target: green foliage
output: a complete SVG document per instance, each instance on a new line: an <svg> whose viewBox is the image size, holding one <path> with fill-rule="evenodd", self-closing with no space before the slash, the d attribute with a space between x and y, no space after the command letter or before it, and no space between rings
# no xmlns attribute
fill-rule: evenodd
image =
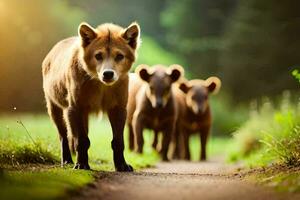
<svg viewBox="0 0 300 200"><path fill-rule="evenodd" d="M47 115L21 115L16 114L12 115L4 115L0 116L0 199L53 199L65 197L68 191L77 189L92 181L95 171L91 171L73 170L71 165L61 168L59 163L60 157L60 145L56 128ZM91 117L89 130L90 129L89 135L91 142L91 146L89 150L89 159L91 168L95 170L114 171L111 146L111 141L112 137L110 125L107 119L100 120L94 117ZM125 150L125 159L137 170L146 167L153 166L161 157L151 148L152 134L145 134L145 146L143 155L130 152L128 149ZM125 134L125 146L127 147L127 134ZM1 171L1 169L10 169L7 171Z"/></svg>
<svg viewBox="0 0 300 200"><path fill-rule="evenodd" d="M235 0L219 0L221 1L197 0L168 0L165 9L161 14L161 23L166 29L166 40L168 44L185 58L189 66L189 70L193 73L193 77L206 76L217 73L219 64L218 61L219 54L223 47L222 40L222 36L227 19L235 5Z"/></svg>
<svg viewBox="0 0 300 200"><path fill-rule="evenodd" d="M54 125L46 115L21 115L20 117L17 115L11 115L9 116L0 116L0 159L4 159L0 163L12 164L19 165L18 164L40 163L47 164L56 163L60 158L60 146L57 131ZM91 142L91 146L89 150L89 156L92 168L102 170L113 170L114 168L112 160L111 140L112 140L111 128L107 119L100 120L94 117L90 119L89 136ZM157 153L152 150L151 145L145 145L145 154L140 155L130 152L126 149L125 156L128 160L127 161L137 168L151 166L159 160ZM146 144L151 143L151 138L146 136ZM127 131L125 131L125 143L127 147ZM23 126L18 122L22 121Z"/></svg>
<svg viewBox="0 0 300 200"><path fill-rule="evenodd" d="M168 65L175 64L179 64L185 67L185 64L180 56L174 55L173 53L169 52L161 47L155 40L150 37L143 35L142 39L142 43L140 48L138 52L138 57L137 62L133 65L136 66L140 64L147 64L151 66L151 65L160 64Z"/></svg>
<svg viewBox="0 0 300 200"><path fill-rule="evenodd" d="M94 172L88 171L57 168L56 168L46 169L38 171L34 170L30 171L4 171L3 177L0 177L0 199L28 200L47 200L60 198L62 199L67 197L67 191L72 191L84 186L94 180L93 173Z"/></svg>
<svg viewBox="0 0 300 200"><path fill-rule="evenodd" d="M53 164L58 163L58 158L51 152L46 148L44 146L41 142L33 144L31 143L25 144L19 145L21 144L16 144L12 141L8 142L4 141L0 141L0 166L5 165L17 166L21 164Z"/></svg>
<svg viewBox="0 0 300 200"><path fill-rule="evenodd" d="M300 84L300 72L296 69L292 71L292 75L299 81Z"/></svg>
<svg viewBox="0 0 300 200"><path fill-rule="evenodd" d="M237 151L231 153L231 159L245 159L250 166L267 165L271 163L282 164L290 166L300 166L300 133L299 129L300 121L299 103L292 104L289 99L288 95L283 98L280 108L274 108L272 104L268 101L265 102L261 108L257 110L253 110L250 119L238 130L234 133L235 141L238 147Z"/></svg>
<svg viewBox="0 0 300 200"><path fill-rule="evenodd" d="M235 12L228 22L224 36L224 49L221 53L220 58L220 73L225 84L237 100L242 100L260 97L264 95L273 96L280 94L283 90L293 90L299 87L290 75L289 71L295 66L299 66L299 41L296 39L300 33L299 23L298 19L300 15L297 9L300 5L298 0L277 1L269 0L262 1L260 0L240 0Z"/></svg>
<svg viewBox="0 0 300 200"><path fill-rule="evenodd" d="M265 175L263 179L261 179L261 182L266 185L273 187L275 187L276 190L282 192L300 192L300 177L299 172L295 171L297 172L291 172L293 173L286 172L274 174L268 177Z"/></svg>
<svg viewBox="0 0 300 200"><path fill-rule="evenodd" d="M15 106L21 111L41 111L43 107L43 94L41 88L41 63L46 54L57 41L67 37L77 35L78 24L82 21L87 21L94 26L106 22L111 22L126 26L133 21L137 21L141 25L143 44L139 52L139 58L135 66L140 63L155 64L169 64L178 63L184 65L188 78L205 78L211 75L218 75L224 83L224 87L235 96L234 101L245 100L264 94L277 94L285 89L295 89L299 87L285 69L299 65L298 54L299 50L297 40L300 31L298 22L299 14L297 10L300 3L296 0L280 1L274 2L270 0L265 1L253 0L246 1L228 0L211 1L207 0L155 0L151 1L141 0L134 0L125 3L121 0L115 0L104 3L100 3L93 0L88 1L72 0L32 0L24 1L12 0L1 2L0 7L1 18L5 27L0 34L0 43L6 47L0 50L0 95L0 111L7 111ZM26 82L26 87L31 89L23 89Z"/></svg>
<svg viewBox="0 0 300 200"><path fill-rule="evenodd" d="M281 129L273 128L272 132L266 132L261 142L266 146L266 149L270 156L274 159L274 158L281 163L283 163L289 166L300 166L300 148L299 144L300 140L300 127L297 125L300 123L295 123L296 119L294 119L300 115L294 116L295 114L290 110L285 113L278 113L274 115L275 119L274 120ZM277 132L279 130L282 132Z"/></svg>
<svg viewBox="0 0 300 200"><path fill-rule="evenodd" d="M230 137L232 132L236 131L248 118L248 109L243 105L239 105L233 106L233 103L231 99L227 96L225 92L221 92L221 93L214 96L210 97L210 101L212 113L213 122L212 127L212 134L216 136L226 137Z"/></svg>
<svg viewBox="0 0 300 200"><path fill-rule="evenodd" d="M209 160L214 157L216 156L221 157L225 157L231 152L234 147L233 145L232 147L232 140L231 138L217 137L212 136L208 139L207 148L207 155ZM200 155L200 139L199 135L193 135L190 140L190 144L191 160L194 161L199 161Z"/></svg>

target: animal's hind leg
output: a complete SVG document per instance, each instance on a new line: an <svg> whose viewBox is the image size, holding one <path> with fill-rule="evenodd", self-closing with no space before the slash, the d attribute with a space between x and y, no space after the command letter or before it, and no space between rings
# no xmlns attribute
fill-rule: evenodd
<svg viewBox="0 0 300 200"><path fill-rule="evenodd" d="M180 140L181 141L180 135L181 137L181 132L180 132L178 127L176 127L176 128L173 140L174 140L174 144L175 146L173 154L173 159L179 159L181 158L180 154L181 155L180 151L182 150L182 147L180 146L181 144Z"/></svg>
<svg viewBox="0 0 300 200"><path fill-rule="evenodd" d="M61 164L73 164L73 163L69 147L69 144L67 134L67 130L63 116L63 110L56 105L52 102L48 100L47 101L48 112L51 118L54 122L58 130L61 144Z"/></svg>
<svg viewBox="0 0 300 200"><path fill-rule="evenodd" d="M133 151L135 146L135 142L133 128L131 123L128 123L129 133L128 138L129 136L129 148L132 152Z"/></svg>

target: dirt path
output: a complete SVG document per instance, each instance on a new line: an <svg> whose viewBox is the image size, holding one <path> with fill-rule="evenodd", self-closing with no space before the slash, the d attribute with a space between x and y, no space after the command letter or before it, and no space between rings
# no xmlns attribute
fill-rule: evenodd
<svg viewBox="0 0 300 200"><path fill-rule="evenodd" d="M268 188L252 184L245 181L235 172L235 167L226 165L219 161L200 162L181 162L159 163L156 168L147 169L137 172L131 173L99 172L99 177L96 182L83 189L74 199L82 199L129 200L133 200L137 199L146 200L151 199L155 200L166 199L174 200L195 199L201 199L240 200L253 199L258 200L273 199L271 200L282 199L300 199L300 195L287 195L275 192Z"/></svg>

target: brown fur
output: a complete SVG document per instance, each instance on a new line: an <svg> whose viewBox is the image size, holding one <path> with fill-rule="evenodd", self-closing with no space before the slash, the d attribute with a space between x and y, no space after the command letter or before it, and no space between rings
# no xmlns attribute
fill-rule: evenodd
<svg viewBox="0 0 300 200"><path fill-rule="evenodd" d="M79 36L66 39L59 42L52 49L44 60L42 65L43 73L43 86L49 114L56 125L60 136L62 152L62 164L67 163L73 163L68 144L67 132L72 135L77 156L77 161L74 168L89 169L88 158L88 150L90 143L88 136L88 115L92 112L107 112L112 128L113 135L112 146L114 154L114 163L117 171L132 171L132 167L126 164L123 154L124 147L123 138L123 131L126 118L126 109L128 94L128 72L135 60L136 50L139 44L139 26L135 23L131 24L127 29L113 24L103 24L95 29L83 22L79 27Z"/></svg>
<svg viewBox="0 0 300 200"><path fill-rule="evenodd" d="M175 91L176 100L179 105L179 114L178 121L175 134L176 142L174 156L176 158L182 158L190 160L189 141L190 135L194 133L198 133L200 137L201 147L200 160L206 160L206 145L208 138L212 122L212 118L210 108L208 96L212 93L216 93L219 89L221 85L220 80L216 77L211 77L206 80L193 80L187 81L180 83L178 88Z"/></svg>
<svg viewBox="0 0 300 200"><path fill-rule="evenodd" d="M157 133L162 132L163 136L161 153L163 160L168 160L167 155L171 138L173 134L177 117L177 106L174 100L172 85L181 77L183 70L179 65L174 65L167 68L161 65L157 65L150 68L146 65L142 65L137 68L136 73L130 76L129 96L128 105L128 115L127 120L129 128L129 139L130 149L133 150L136 144L137 152L142 153L144 141L143 138L143 129L146 128L154 130L156 136L156 140L152 144L155 149L157 144Z"/></svg>

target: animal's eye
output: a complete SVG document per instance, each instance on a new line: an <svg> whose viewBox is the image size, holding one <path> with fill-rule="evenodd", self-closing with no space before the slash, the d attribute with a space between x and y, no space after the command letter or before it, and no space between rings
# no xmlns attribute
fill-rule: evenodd
<svg viewBox="0 0 300 200"><path fill-rule="evenodd" d="M96 60L100 61L104 59L103 58L102 53L97 53L95 56Z"/></svg>
<svg viewBox="0 0 300 200"><path fill-rule="evenodd" d="M120 54L117 54L115 58L115 62L116 60L117 62L123 60L124 59L124 55Z"/></svg>

